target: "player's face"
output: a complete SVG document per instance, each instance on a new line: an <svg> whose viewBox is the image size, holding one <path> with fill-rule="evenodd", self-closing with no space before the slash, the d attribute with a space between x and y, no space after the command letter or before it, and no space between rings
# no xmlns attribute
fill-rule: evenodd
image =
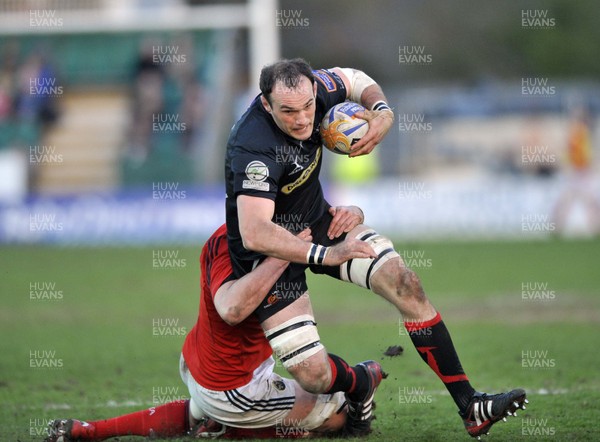
<svg viewBox="0 0 600 442"><path fill-rule="evenodd" d="M300 140L306 140L312 135L316 108L316 84L312 84L307 77L303 77L296 88L289 88L278 82L275 85L271 94L271 101L270 105L264 97L262 101L266 110L270 112L277 126L284 132L295 139Z"/></svg>

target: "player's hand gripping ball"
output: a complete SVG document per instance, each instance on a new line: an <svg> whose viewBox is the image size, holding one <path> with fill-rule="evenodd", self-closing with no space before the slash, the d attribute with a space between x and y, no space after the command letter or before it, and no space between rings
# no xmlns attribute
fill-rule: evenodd
<svg viewBox="0 0 600 442"><path fill-rule="evenodd" d="M367 121L354 116L358 112L365 111L365 108L359 104L352 102L345 102L336 105L329 110L323 119L320 126L320 132L323 145L334 153L346 155L350 153L350 148L366 134L370 126Z"/></svg>

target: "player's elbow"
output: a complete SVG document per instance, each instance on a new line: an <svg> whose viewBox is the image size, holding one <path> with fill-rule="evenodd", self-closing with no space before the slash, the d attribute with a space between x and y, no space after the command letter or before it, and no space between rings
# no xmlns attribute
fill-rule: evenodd
<svg viewBox="0 0 600 442"><path fill-rule="evenodd" d="M258 252L257 247L256 239L250 235L246 235L242 234L242 241L243 245L246 250L254 251Z"/></svg>
<svg viewBox="0 0 600 442"><path fill-rule="evenodd" d="M252 251L261 253L264 252L261 240L261 236L258 229L254 226L240 226L240 233L242 238L242 242L245 249Z"/></svg>
<svg viewBox="0 0 600 442"><path fill-rule="evenodd" d="M217 307L217 312L224 322L231 326L235 326L242 322L244 318L242 317L241 312L239 307L235 305L230 305L228 306L223 306Z"/></svg>

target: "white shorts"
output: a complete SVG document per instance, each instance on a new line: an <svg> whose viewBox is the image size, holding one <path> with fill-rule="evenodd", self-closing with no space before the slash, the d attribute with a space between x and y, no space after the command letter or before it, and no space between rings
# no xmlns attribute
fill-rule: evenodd
<svg viewBox="0 0 600 442"><path fill-rule="evenodd" d="M234 427L245 428L259 428L275 426L281 426L282 422L293 407L296 399L296 388L301 388L291 379L284 378L273 372L275 361L271 356L256 369L250 382L242 387L226 391L216 391L205 388L198 384L190 373L182 355L180 361L180 374L183 381L187 386L191 396L191 406L196 407L207 416L222 424ZM345 399L344 394L340 392L333 394L322 394L318 396L315 406L308 416L298 423L297 427L307 430L318 428L327 419L343 406Z"/></svg>

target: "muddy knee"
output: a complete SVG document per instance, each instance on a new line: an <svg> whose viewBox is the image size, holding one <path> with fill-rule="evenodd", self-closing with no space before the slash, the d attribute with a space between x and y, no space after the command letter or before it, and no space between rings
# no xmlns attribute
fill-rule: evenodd
<svg viewBox="0 0 600 442"><path fill-rule="evenodd" d="M426 302L427 300L419 277L415 272L408 268L405 267L400 269L397 287L399 295L408 298L412 298L416 301L421 302Z"/></svg>
<svg viewBox="0 0 600 442"><path fill-rule="evenodd" d="M305 391L315 394L318 394L326 392L331 382L331 372L327 359L320 354L317 354L306 360L293 366L287 367L287 371L289 372Z"/></svg>

